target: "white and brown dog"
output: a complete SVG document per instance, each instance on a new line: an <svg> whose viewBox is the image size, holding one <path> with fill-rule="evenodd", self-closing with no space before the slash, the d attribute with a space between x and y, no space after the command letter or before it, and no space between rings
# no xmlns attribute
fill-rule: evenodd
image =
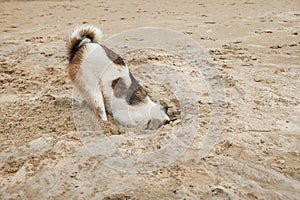
<svg viewBox="0 0 300 200"><path fill-rule="evenodd" d="M75 29L68 38L67 43L69 62L68 70L70 78L81 94L94 111L103 121L107 121L106 111L112 115L115 121L124 126L133 127L140 127L146 129L157 129L167 122L169 118L161 106L153 102L149 97L143 88L132 75L124 61L119 55L100 43L102 38L102 32L96 27L89 25L85 25Z"/></svg>

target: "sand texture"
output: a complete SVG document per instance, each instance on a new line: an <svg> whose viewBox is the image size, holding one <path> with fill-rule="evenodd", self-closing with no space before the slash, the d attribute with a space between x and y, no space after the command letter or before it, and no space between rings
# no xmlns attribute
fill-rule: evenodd
<svg viewBox="0 0 300 200"><path fill-rule="evenodd" d="M300 199L300 8L300 0L293 0L197 1L193 0L177 1L140 1L136 0L122 1L29 1L0 1L0 30L1 34L0 49L0 199L103 199L107 200L150 199ZM67 72L66 38L74 27L81 24L94 24L102 29L106 45L122 55L132 72L155 101L167 107L171 122L154 133L132 128L119 127L109 115L109 122L98 122L85 102L74 91ZM216 68L219 76L224 99L216 105L211 94L221 92L209 87L207 72L199 73L193 69L182 53L191 49L192 45L187 45L182 52L173 52L163 48L150 48L132 49L127 46L131 42L142 45L144 40L129 36L117 43L111 39L123 32L143 27L155 27L174 30L198 43L202 49L203 58L197 57L204 69ZM214 109L224 112L223 126L211 130L211 121L216 114ZM201 156L198 152L204 152L201 146L206 140L209 150ZM221 134L216 134L212 137L206 137L208 132L215 133L221 129ZM120 150L119 155L110 144L111 140ZM146 155L153 152L148 159L135 155ZM162 41L174 38L167 34ZM181 46L179 41L167 45ZM192 123L198 124L187 128L181 128ZM167 74L163 83L161 74Z"/></svg>

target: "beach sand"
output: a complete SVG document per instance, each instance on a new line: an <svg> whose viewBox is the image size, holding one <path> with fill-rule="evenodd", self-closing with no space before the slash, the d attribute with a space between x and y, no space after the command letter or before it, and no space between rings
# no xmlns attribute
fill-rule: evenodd
<svg viewBox="0 0 300 200"><path fill-rule="evenodd" d="M300 37L300 1L292 0L200 1L185 0L180 2L170 1L140 1L136 0L122 1L0 1L1 42L0 48L0 199L181 199L300 199ZM210 64L218 70L224 89L225 104L220 105L225 113L221 135L216 135L211 151L203 157L199 156L199 149L210 127L213 115L211 98L204 76L191 70L182 57L163 50L144 49L126 52L126 48L114 50L122 55L133 73L154 99L158 102L169 107L168 113L174 121L159 130L150 140L122 142L125 136L147 136L148 132L117 127L111 118L108 123L98 122L105 132L100 136L103 143L110 139L118 139L120 147L129 155L140 153L158 151L168 143L172 133L186 122L180 118L183 114L175 94L168 88L151 82L155 77L147 76L147 66L158 66L157 74L163 73L165 67L169 66L181 76L188 80L196 99L186 108L199 112L194 116L199 126L192 140L182 153L169 163L165 163L159 159L149 159L144 172L140 167L136 173L134 164L122 165L108 157L92 156L84 145L90 138L83 137L76 114L74 116L73 87L67 74L66 38L74 27L81 24L94 24L102 29L105 40L126 31L142 27L156 27L174 30L196 41L212 59ZM100 154L110 152L102 144ZM79 104L86 112L92 114L86 105ZM177 82L172 79L169 84Z"/></svg>

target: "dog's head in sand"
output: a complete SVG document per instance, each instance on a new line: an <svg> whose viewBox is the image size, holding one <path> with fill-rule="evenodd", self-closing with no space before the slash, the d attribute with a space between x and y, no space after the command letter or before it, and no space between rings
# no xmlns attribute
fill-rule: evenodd
<svg viewBox="0 0 300 200"><path fill-rule="evenodd" d="M102 32L96 27L89 25L85 25L75 29L68 38L67 43L69 62L68 70L70 78L85 99L92 108L98 117L105 121L107 120L106 112L111 113L115 121L124 126L135 127L140 127L144 129L157 129L170 120L168 116L159 104L153 102L144 89L133 76L126 64L120 56L102 44L101 45Z"/></svg>

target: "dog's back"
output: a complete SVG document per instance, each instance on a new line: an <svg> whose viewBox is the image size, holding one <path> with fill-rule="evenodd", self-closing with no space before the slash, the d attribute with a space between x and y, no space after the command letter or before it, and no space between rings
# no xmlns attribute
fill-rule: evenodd
<svg viewBox="0 0 300 200"><path fill-rule="evenodd" d="M102 35L100 30L92 26L84 26L76 29L71 35L67 42L69 61L69 75L72 81L82 94L98 116L103 120L107 120L105 109L112 114L115 120L121 124L127 126L139 126L147 129L156 129L170 119L158 104L154 103L149 97L146 92L130 72L126 64L120 56L100 43Z"/></svg>

